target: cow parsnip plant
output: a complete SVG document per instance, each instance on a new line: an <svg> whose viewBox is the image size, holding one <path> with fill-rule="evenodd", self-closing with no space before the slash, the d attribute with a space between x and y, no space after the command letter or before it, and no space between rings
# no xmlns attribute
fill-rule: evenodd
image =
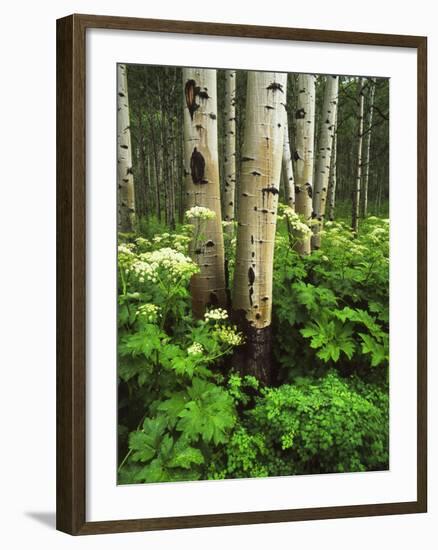
<svg viewBox="0 0 438 550"><path fill-rule="evenodd" d="M208 310L202 320L194 320L191 314L190 279L199 269L187 255L193 226L182 226L175 232L161 231L158 225L140 226L140 233L121 236L118 255L119 395L119 483L134 483L271 476L384 469L388 467L388 409L389 313L388 309L389 229L387 220L371 217L363 221L359 234L355 238L345 223L326 222L322 236L322 249L305 258L294 252L294 239L299 239L300 219L291 216L281 207L276 239L273 299L273 346L277 369L274 387L264 387L253 377L240 375L233 366L233 353L244 341L225 309ZM232 280L235 237L225 239L228 275Z"/></svg>

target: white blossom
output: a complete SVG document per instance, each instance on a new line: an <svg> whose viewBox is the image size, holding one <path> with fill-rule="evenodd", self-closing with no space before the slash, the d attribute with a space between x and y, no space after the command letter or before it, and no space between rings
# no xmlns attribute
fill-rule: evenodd
<svg viewBox="0 0 438 550"><path fill-rule="evenodd" d="M216 213L210 209L205 207L198 206L194 206L188 210L185 214L186 218L190 220L193 219L210 220L216 218Z"/></svg>
<svg viewBox="0 0 438 550"><path fill-rule="evenodd" d="M140 254L130 267L131 272L137 277L141 283L147 280L153 283L157 282L159 278L165 278L176 284L182 279L188 279L198 271L198 267L190 258L179 252L170 248L163 248L152 252L148 252Z"/></svg>
<svg viewBox="0 0 438 550"><path fill-rule="evenodd" d="M144 304L139 306L136 312L137 316L141 318L147 322L150 323L156 322L158 318L159 308L156 304Z"/></svg>
<svg viewBox="0 0 438 550"><path fill-rule="evenodd" d="M216 308L218 309L212 309L208 311L204 314L204 318L206 322L211 321L219 321L228 319L228 315L227 311L221 308Z"/></svg>
<svg viewBox="0 0 438 550"><path fill-rule="evenodd" d="M284 209L284 214L288 221L290 227L293 232L299 234L301 239L307 236L311 235L312 231L309 226L305 223L301 221L300 217L292 208L288 207Z"/></svg>
<svg viewBox="0 0 438 550"><path fill-rule="evenodd" d="M200 343L196 342L194 342L187 350L188 355L199 355L203 353L204 352L204 348L203 347Z"/></svg>
<svg viewBox="0 0 438 550"><path fill-rule="evenodd" d="M238 332L236 327L222 326L216 329L215 333L219 340L224 343L231 346L236 346L240 345L243 341L242 334Z"/></svg>

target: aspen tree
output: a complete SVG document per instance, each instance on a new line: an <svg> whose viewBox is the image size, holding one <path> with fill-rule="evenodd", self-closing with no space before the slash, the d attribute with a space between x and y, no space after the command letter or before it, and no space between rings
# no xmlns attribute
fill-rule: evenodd
<svg viewBox="0 0 438 550"><path fill-rule="evenodd" d="M357 120L357 130L356 143L357 147L356 152L356 169L352 205L352 229L354 233L358 232L359 211L361 191L362 165L363 126L364 104L364 92L363 88L364 79L360 77L358 81Z"/></svg>
<svg viewBox="0 0 438 550"><path fill-rule="evenodd" d="M290 208L295 209L295 185L290 144L287 112L285 108L284 118L285 116L284 127L283 156L282 157L282 172L284 180L285 195L287 204Z"/></svg>
<svg viewBox="0 0 438 550"><path fill-rule="evenodd" d="M296 169L295 178L295 208L297 213L303 215L306 223L311 224L313 209L312 203L313 191L313 171L314 149L315 105L315 76L308 74L299 74L297 80L297 108L295 114L296 128L294 157ZM300 240L296 246L297 252L302 255L310 254L311 250L311 241L310 236Z"/></svg>
<svg viewBox="0 0 438 550"><path fill-rule="evenodd" d="M321 242L320 232L323 226L326 208L333 143L338 97L338 76L327 76L325 81L324 96L320 125L318 147L318 151L314 178L315 182L313 196L313 212L317 223L313 227L312 248L319 249Z"/></svg>
<svg viewBox="0 0 438 550"><path fill-rule="evenodd" d="M252 72L248 72L244 140L242 153L236 259L233 294L233 314L245 336L245 343L240 350L236 361L243 372L254 375L264 383L269 383L271 372L271 324L273 261L277 211L284 138L285 108L287 75L283 73L263 72Z"/></svg>
<svg viewBox="0 0 438 550"><path fill-rule="evenodd" d="M117 179L118 191L117 195L118 211L118 230L122 232L129 232L133 231L135 214L135 205L134 182L132 164L132 153L130 127L128 91L126 66L123 64L117 64L117 84L118 88L117 103Z"/></svg>
<svg viewBox="0 0 438 550"><path fill-rule="evenodd" d="M224 248L222 228L218 155L217 112L217 93L216 70L208 69L184 68L183 73L184 105L184 163L185 185L188 209L198 206L208 209L214 213L214 219L193 218L194 234L190 248L190 255L200 268L200 272L192 277L191 284L192 306L194 317L201 318L208 306L226 307L225 273L224 266Z"/></svg>
<svg viewBox="0 0 438 550"><path fill-rule="evenodd" d="M368 187L369 179L370 157L370 153L374 107L375 85L375 79L371 79L369 95L369 106L364 147L365 154L364 163L363 188L362 215L365 218L368 212Z"/></svg>
<svg viewBox="0 0 438 550"><path fill-rule="evenodd" d="M329 206L328 217L330 221L334 220L335 205L336 197L337 173L337 116L336 114L335 127L332 149L331 161L330 170L329 189L327 201Z"/></svg>
<svg viewBox="0 0 438 550"><path fill-rule="evenodd" d="M225 180L224 189L224 220L227 222L234 222L235 216L235 197L236 175L236 70L227 70L225 73L225 128L226 134L225 138L224 173ZM232 234L233 230L233 224L228 224L225 229L228 233Z"/></svg>

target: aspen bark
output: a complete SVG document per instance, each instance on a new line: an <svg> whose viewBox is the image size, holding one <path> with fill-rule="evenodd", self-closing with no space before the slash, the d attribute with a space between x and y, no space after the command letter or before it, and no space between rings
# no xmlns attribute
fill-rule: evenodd
<svg viewBox="0 0 438 550"><path fill-rule="evenodd" d="M134 227L135 207L134 182L132 164L132 153L130 129L129 107L126 66L122 64L117 64L117 83L118 87L117 104L117 173L118 191L117 195L118 211L118 230L122 232L132 232Z"/></svg>
<svg viewBox="0 0 438 550"><path fill-rule="evenodd" d="M297 109L295 113L296 129L294 158L296 167L295 180L295 208L297 213L303 215L306 222L310 224L312 218L313 208L312 202L313 192L313 171L314 149L315 105L315 75L299 74L297 80L298 93L297 96ZM299 241L296 246L297 252L302 255L310 254L311 250L311 239L309 237Z"/></svg>
<svg viewBox="0 0 438 550"><path fill-rule="evenodd" d="M224 266L224 248L222 228L218 154L217 115L217 93L216 70L185 68L183 72L184 106L184 136L185 152L184 167L187 208L199 206L213 210L216 218L208 220L194 219L194 235L190 248L190 255L200 268L200 272L192 277L191 284L192 306L194 316L201 319L207 306L226 307L225 271Z"/></svg>
<svg viewBox="0 0 438 550"><path fill-rule="evenodd" d="M328 217L330 221L334 220L335 205L336 197L337 173L337 138L336 121L335 124L335 131L333 141L331 161L330 172L329 188L329 192L327 201L329 206Z"/></svg>
<svg viewBox="0 0 438 550"><path fill-rule="evenodd" d="M225 73L225 114L226 126L224 165L224 175L225 179L224 190L224 220L228 222L234 222L235 216L235 197L236 175L236 70L227 70ZM225 229L226 233L233 234L233 225L230 224Z"/></svg>
<svg viewBox="0 0 438 550"><path fill-rule="evenodd" d="M361 189L362 169L362 157L363 135L364 96L363 87L364 78L360 78L358 82L358 91L357 134L356 170L352 206L352 229L354 233L358 233L358 226Z"/></svg>
<svg viewBox="0 0 438 550"><path fill-rule="evenodd" d="M326 208L328 187L329 183L330 169L334 135L338 96L338 76L327 76L325 84L323 106L319 132L318 151L314 178L315 180L313 198L313 208L314 216L317 222L313 227L312 248L316 249L320 248L321 242L321 238L320 233L323 227Z"/></svg>
<svg viewBox="0 0 438 550"><path fill-rule="evenodd" d="M284 180L285 190L286 202L290 208L295 209L295 185L290 144L287 112L285 108L284 118L285 116L284 125L283 156L282 157L282 171Z"/></svg>
<svg viewBox="0 0 438 550"><path fill-rule="evenodd" d="M370 157L370 153L374 107L375 83L375 79L371 79L369 98L369 107L365 140L364 147L365 151L363 185L362 217L367 217L368 211L368 187L369 179Z"/></svg>
<svg viewBox="0 0 438 550"><path fill-rule="evenodd" d="M279 188L283 150L285 116L284 109L286 94L287 75L283 73L263 72L248 72L244 142L242 152L236 261L234 277L233 300L233 315L245 336L245 343L239 351L236 361L243 373L252 374L265 383L269 382L271 374L271 324L273 261Z"/></svg>

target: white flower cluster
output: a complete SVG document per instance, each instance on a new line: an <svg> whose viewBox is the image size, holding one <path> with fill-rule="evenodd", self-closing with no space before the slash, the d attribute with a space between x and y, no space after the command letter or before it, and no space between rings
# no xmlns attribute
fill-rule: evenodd
<svg viewBox="0 0 438 550"><path fill-rule="evenodd" d="M210 220L216 218L216 213L208 208L199 206L195 206L186 211L185 215L188 220L196 219L205 220Z"/></svg>
<svg viewBox="0 0 438 550"><path fill-rule="evenodd" d="M138 277L140 282L147 280L156 283L158 279L159 272L168 279L170 278L172 283L176 283L183 278L189 278L198 271L198 267L190 258L179 252L170 248L163 248L155 251L140 254L139 259L133 262L131 266L131 271Z"/></svg>
<svg viewBox="0 0 438 550"><path fill-rule="evenodd" d="M133 251L134 245L131 243L122 243L118 245L118 254L122 254L130 256L132 256L134 255Z"/></svg>
<svg viewBox="0 0 438 550"><path fill-rule="evenodd" d="M212 309L208 311L204 314L204 318L206 322L211 321L219 321L228 319L228 315L227 311L221 308L216 308L218 309Z"/></svg>
<svg viewBox="0 0 438 550"><path fill-rule="evenodd" d="M191 238L186 235L185 235L178 234L174 236L173 242L173 246L177 251L181 252L185 252L188 248L188 244L190 243L191 239Z"/></svg>
<svg viewBox="0 0 438 550"><path fill-rule="evenodd" d="M118 254L117 258L119 266L123 271L127 272L135 259L135 255L133 251L134 247L133 243L122 243L118 245Z"/></svg>
<svg viewBox="0 0 438 550"><path fill-rule="evenodd" d="M243 341L242 334L238 332L236 327L220 326L215 332L219 340L224 343L231 346L236 346L240 345Z"/></svg>
<svg viewBox="0 0 438 550"><path fill-rule="evenodd" d="M304 238L307 236L311 235L312 231L309 226L305 223L301 221L300 217L292 208L288 207L284 209L284 214L288 221L291 229L294 233L299 234L300 238Z"/></svg>
<svg viewBox="0 0 438 550"><path fill-rule="evenodd" d="M159 308L156 304L142 304L137 310L137 316L143 318L141 319L149 323L153 323L157 321L158 318Z"/></svg>
<svg viewBox="0 0 438 550"><path fill-rule="evenodd" d="M155 235L152 240L154 244L161 244L168 241L170 237L170 234L168 233L163 233L159 235Z"/></svg>
<svg viewBox="0 0 438 550"><path fill-rule="evenodd" d="M198 355L202 354L204 350L203 346L199 343L198 342L194 342L191 346L188 347L187 351L188 355Z"/></svg>

